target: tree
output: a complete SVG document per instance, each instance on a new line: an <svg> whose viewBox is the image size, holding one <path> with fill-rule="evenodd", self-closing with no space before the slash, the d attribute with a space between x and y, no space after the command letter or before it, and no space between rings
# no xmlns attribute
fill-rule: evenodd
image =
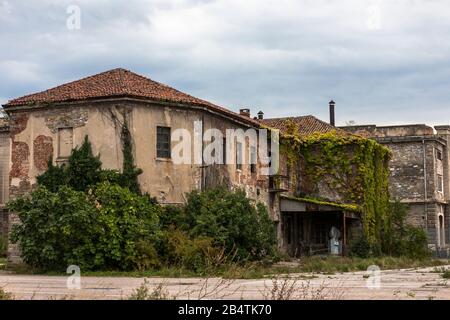
<svg viewBox="0 0 450 320"><path fill-rule="evenodd" d="M84 141L79 148L77 147L73 150L69 159L67 174L68 183L74 190L81 191L85 191L91 186L93 186L100 181L101 169L102 164L100 160L100 155L94 157L91 144L86 135Z"/></svg>

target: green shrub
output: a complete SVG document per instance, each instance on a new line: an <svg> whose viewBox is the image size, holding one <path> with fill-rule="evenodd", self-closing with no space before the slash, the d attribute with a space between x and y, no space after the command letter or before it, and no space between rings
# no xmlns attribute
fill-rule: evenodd
<svg viewBox="0 0 450 320"><path fill-rule="evenodd" d="M405 256L413 258L424 258L430 256L430 253L427 246L427 236L425 231L423 228L410 225L406 221L408 210L408 206L396 200L390 203L389 214L382 231L382 247L383 253L395 256Z"/></svg>
<svg viewBox="0 0 450 320"><path fill-rule="evenodd" d="M275 247L276 239L274 226L264 205L260 204L256 206L247 198L244 191L240 190L231 192L224 188L215 188L202 193L195 191L190 193L187 197L184 220L191 238L204 237L213 239L213 247L225 247L227 255L236 254L237 259L241 261L250 260L257 260L265 257L274 255L276 251Z"/></svg>
<svg viewBox="0 0 450 320"><path fill-rule="evenodd" d="M138 181L138 176L143 173L142 169L136 167L134 163L134 159L132 149L132 140L130 132L127 126L123 124L121 133L122 145L123 145L122 150L124 159L123 160L123 172L121 176L121 181L120 185L129 189L133 192L137 194L141 194L140 187Z"/></svg>
<svg viewBox="0 0 450 320"><path fill-rule="evenodd" d="M95 235L99 233L100 225L96 223L98 215L94 205L90 203L84 193L73 190L67 186L63 186L55 193L48 190L43 186L38 188L27 198L20 198L9 203L7 208L18 213L21 223L13 226L11 237L13 243L19 243L23 260L30 266L50 270L63 270L72 264L76 264L84 268L94 264L95 256Z"/></svg>
<svg viewBox="0 0 450 320"><path fill-rule="evenodd" d="M86 135L83 144L79 147L73 149L68 161L67 176L68 185L72 187L75 190L80 191L84 191L98 183L100 181L101 167L102 164L100 160L100 156L93 156L92 147Z"/></svg>
<svg viewBox="0 0 450 320"><path fill-rule="evenodd" d="M0 234L0 257L6 257L7 253L7 246L8 248L7 240L3 239L5 238Z"/></svg>
<svg viewBox="0 0 450 320"><path fill-rule="evenodd" d="M12 242L19 243L24 261L31 266L47 270L65 270L69 265L74 264L85 270L104 269L127 270L155 265L155 249L151 250L151 245L158 240L158 219L159 207L149 203L147 198L133 194L127 189L107 183L98 185L89 195L62 185L56 193L50 191L43 187L39 187L27 198L20 198L9 203L9 209L18 213L21 223L13 227Z"/></svg>
<svg viewBox="0 0 450 320"><path fill-rule="evenodd" d="M65 166L57 166L53 165L52 159L49 159L47 166L47 170L41 175L37 176L37 183L42 186L45 186L49 191L53 192L57 192L60 186L67 185L68 182L66 168Z"/></svg>
<svg viewBox="0 0 450 320"><path fill-rule="evenodd" d="M350 244L349 255L350 256L355 257L368 258L371 254L371 247L369 243L364 235L362 235L356 240Z"/></svg>
<svg viewBox="0 0 450 320"><path fill-rule="evenodd" d="M166 232L167 242L167 254L166 256L168 264L171 265L199 272L204 271L209 267L209 256L219 249L213 248L213 239L208 237L198 237L191 239L187 233L180 230L172 228Z"/></svg>
<svg viewBox="0 0 450 320"><path fill-rule="evenodd" d="M155 251L154 246L160 237L158 216L161 210L160 206L152 204L147 196L140 196L131 192L129 189L108 183L98 184L93 193L93 199L97 204L97 208L99 212L99 222L104 227L103 232L98 240L99 244L104 250L103 259L105 265L119 269L131 269L136 266L140 267L145 266L156 265L155 260Z"/></svg>
<svg viewBox="0 0 450 320"><path fill-rule="evenodd" d="M447 269L443 271L441 275L442 278L446 279L450 279L450 270L448 269Z"/></svg>
<svg viewBox="0 0 450 320"><path fill-rule="evenodd" d="M12 294L5 291L4 290L4 289L0 287L0 300L14 300L14 296Z"/></svg>

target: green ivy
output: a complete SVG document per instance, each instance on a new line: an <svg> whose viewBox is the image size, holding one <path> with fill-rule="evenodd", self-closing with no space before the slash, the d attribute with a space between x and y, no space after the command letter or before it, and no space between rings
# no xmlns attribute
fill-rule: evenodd
<svg viewBox="0 0 450 320"><path fill-rule="evenodd" d="M123 165L122 180L121 185L129 188L133 192L137 194L141 194L140 187L138 181L138 176L143 173L142 169L136 167L134 163L134 159L132 149L132 143L130 131L126 125L123 125L121 134L123 147L122 146L123 156Z"/></svg>
<svg viewBox="0 0 450 320"><path fill-rule="evenodd" d="M325 184L339 195L343 205L361 208L364 232L368 242L375 248L380 247L381 239L381 230L386 222L389 211L389 202L388 179L389 175L388 162L391 156L390 150L373 140L354 135L347 134L334 131L326 133L318 133L305 137L300 137L294 123L288 123L286 133L281 137L280 153L286 155L289 166L301 168L303 176L309 186L318 186L320 182Z"/></svg>

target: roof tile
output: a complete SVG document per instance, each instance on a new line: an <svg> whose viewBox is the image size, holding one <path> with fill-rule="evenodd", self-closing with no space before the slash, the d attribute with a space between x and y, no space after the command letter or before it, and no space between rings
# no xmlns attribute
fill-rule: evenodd
<svg viewBox="0 0 450 320"><path fill-rule="evenodd" d="M180 103L192 105L203 106L212 110L258 126L259 122L204 100L192 96L127 70L120 68L111 70L101 73L49 89L45 91L24 96L10 101L4 105L6 109L10 107L17 107L31 104L68 102L102 98L125 97L131 97L147 99L157 101Z"/></svg>

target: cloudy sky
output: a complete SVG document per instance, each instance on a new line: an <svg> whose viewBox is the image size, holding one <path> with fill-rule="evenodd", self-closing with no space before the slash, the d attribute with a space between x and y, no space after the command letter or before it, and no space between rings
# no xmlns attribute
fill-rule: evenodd
<svg viewBox="0 0 450 320"><path fill-rule="evenodd" d="M247 106L255 113L262 109L268 117L312 114L328 121L328 101L333 98L336 102L338 124L344 125L348 122L388 124L411 123L450 124L450 3L446 0L210 0L70 0L0 0L0 103L25 94L43 90L79 78L118 67L126 68L183 91L234 110ZM80 29L77 23L77 7L80 11Z"/></svg>

